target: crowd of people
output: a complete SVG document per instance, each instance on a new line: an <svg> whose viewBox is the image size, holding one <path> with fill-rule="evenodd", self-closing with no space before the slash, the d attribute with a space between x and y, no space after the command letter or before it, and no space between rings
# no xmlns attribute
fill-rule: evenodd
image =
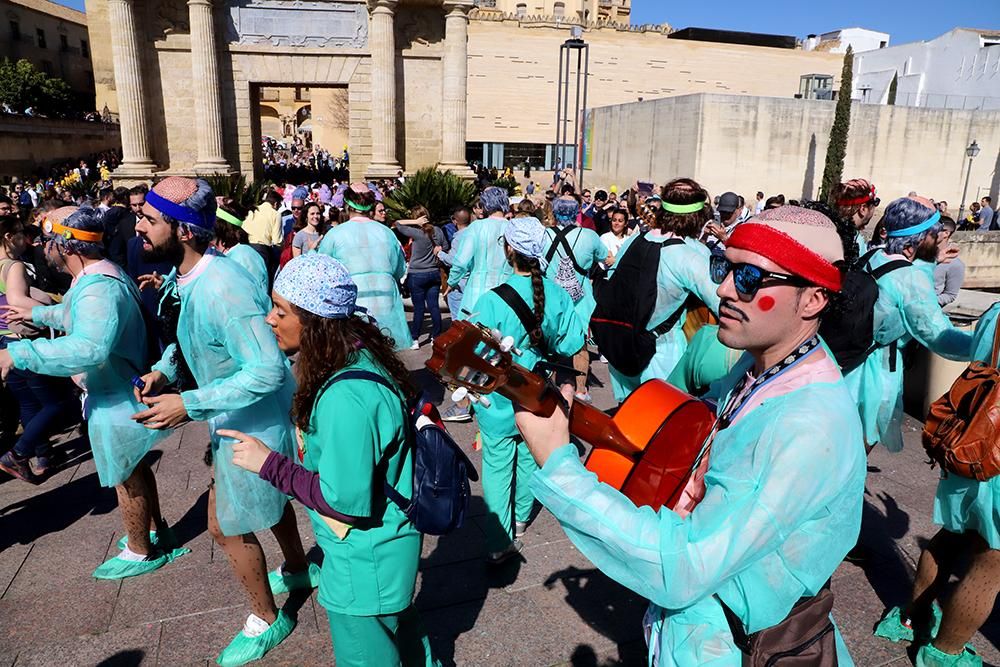
<svg viewBox="0 0 1000 667"><path fill-rule="evenodd" d="M84 418L101 485L116 489L125 538L93 575L107 580L146 575L187 554L160 510L156 479L144 456L168 433L193 419L210 425L204 461L212 468L207 527L247 594L251 614L217 661L232 666L258 659L291 635L296 621L276 605L275 594L318 587L338 665L437 665L413 602L422 535L385 486L407 499L414 491L409 409L417 391L399 353L424 345L443 334L442 298L453 321L467 320L508 337L522 367L552 373L567 405L547 417L527 412L497 393L484 400L457 395L439 412L442 421L476 421L480 433L488 563L493 567L518 557L537 502L553 514L578 549L605 574L651 602L643 622L652 665L738 665L776 645L805 664L854 664L837 628L829 621L831 575L846 556L865 557L858 544L868 452L880 444L893 453L902 449L903 348L916 344L954 360L990 359L1000 305L988 311L973 334L955 328L940 307L955 297L963 279L946 204L912 193L883 206L874 184L859 178L838 184L828 203L757 194L753 204L731 191L714 197L692 178L579 191L563 169L545 191L515 195L489 184L444 222L417 206L404 219L388 220L384 199L400 181L346 183L332 179L271 189L252 210L214 192L205 180L170 176L148 186L103 189L93 201L0 195L1 371L6 379L1 470L35 484L51 469L50 439L74 420ZM939 482L934 511L942 529L923 551L911 599L887 611L875 633L889 640L914 642L918 666L982 664L968 642L989 614L1000 586L999 481L946 476ZM718 417L676 505L653 512L600 481L585 468L568 427L573 404L590 404L590 363L606 363L620 403L649 380L665 380L712 405ZM307 560L291 501L305 505L323 564ZM269 570L256 533L271 529L281 548L283 563ZM609 295L647 307L628 321L608 320ZM946 591L945 566L972 554L956 588ZM870 304L851 291L862 273L876 292ZM641 334L650 344L646 355L616 343Z"/></svg>

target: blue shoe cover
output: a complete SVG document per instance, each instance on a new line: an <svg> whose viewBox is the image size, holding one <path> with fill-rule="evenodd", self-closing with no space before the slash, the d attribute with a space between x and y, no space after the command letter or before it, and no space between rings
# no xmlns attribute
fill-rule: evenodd
<svg viewBox="0 0 1000 667"><path fill-rule="evenodd" d="M971 644L967 644L961 653L956 655L942 652L930 644L921 647L916 656L915 667L982 667L984 661L975 651Z"/></svg>
<svg viewBox="0 0 1000 667"><path fill-rule="evenodd" d="M249 637L241 631L236 635L232 641L220 654L217 659L217 664L221 667L236 667L259 659L289 636L295 626L295 621L282 610L279 610L276 619L264 633L255 637Z"/></svg>
<svg viewBox="0 0 1000 667"><path fill-rule="evenodd" d="M96 568L92 575L96 579L114 580L143 575L156 570L179 557L191 552L189 548L178 548L165 553L156 551L156 555L141 561L131 561L122 559L116 556L106 561Z"/></svg>
<svg viewBox="0 0 1000 667"><path fill-rule="evenodd" d="M280 569L269 572L268 581L273 595L288 593L295 590L310 590L318 587L321 569L319 565L310 562L306 571L292 574L281 574Z"/></svg>
<svg viewBox="0 0 1000 667"><path fill-rule="evenodd" d="M149 534L150 541L153 546L160 546L166 549L171 549L177 546L177 541L172 529L168 527L162 531L163 544L160 543L161 535L156 531L150 531ZM118 540L117 545L117 549L124 549L128 543L128 536L126 535Z"/></svg>
<svg viewBox="0 0 1000 667"><path fill-rule="evenodd" d="M897 643L903 641L914 642L914 631L912 627L902 622L901 611L900 607L892 607L885 615L876 627L873 634L878 637L884 638ZM930 639L936 638L941 623L942 615L941 609L937 602L933 602L931 607L932 613L932 626L930 634Z"/></svg>

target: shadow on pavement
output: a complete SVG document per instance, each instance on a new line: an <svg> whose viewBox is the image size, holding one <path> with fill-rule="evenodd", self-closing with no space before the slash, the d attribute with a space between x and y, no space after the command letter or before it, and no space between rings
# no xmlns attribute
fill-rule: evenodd
<svg viewBox="0 0 1000 667"><path fill-rule="evenodd" d="M145 656L144 652L140 650L126 650L115 654L97 663L97 667L131 667L141 665Z"/></svg>

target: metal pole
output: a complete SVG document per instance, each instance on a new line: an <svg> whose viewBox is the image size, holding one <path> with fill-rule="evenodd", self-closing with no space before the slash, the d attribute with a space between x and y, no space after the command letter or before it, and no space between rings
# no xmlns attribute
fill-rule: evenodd
<svg viewBox="0 0 1000 667"><path fill-rule="evenodd" d="M565 93L563 97L563 105L562 140L561 144L562 150L562 167L566 168L566 147L568 136L569 83L570 71L570 59L569 46L563 45L567 50L565 61Z"/></svg>
<svg viewBox="0 0 1000 667"><path fill-rule="evenodd" d="M574 135L574 147L573 151L574 157L574 174L578 189L579 187L579 150L580 130L579 126L580 120L581 77L582 63L582 49L576 48L578 57L576 71L576 96L573 121Z"/></svg>
<svg viewBox="0 0 1000 667"><path fill-rule="evenodd" d="M558 77L557 100L557 120L555 126L556 135L555 140L555 156L554 160L558 160L559 151L561 118L562 98L562 79L563 67L564 47L560 45L560 56Z"/></svg>
<svg viewBox="0 0 1000 667"><path fill-rule="evenodd" d="M959 225L964 218L964 211L967 192L971 174L971 168L973 159L970 155L965 184L963 191L962 198L958 215Z"/></svg>
<svg viewBox="0 0 1000 667"><path fill-rule="evenodd" d="M583 104L582 108L583 130L585 133L586 129L587 96L589 84L589 44L584 46L585 53L584 62L583 93ZM581 133L579 155L579 176L577 180L579 191L582 192L584 171L583 164L583 148L584 141Z"/></svg>

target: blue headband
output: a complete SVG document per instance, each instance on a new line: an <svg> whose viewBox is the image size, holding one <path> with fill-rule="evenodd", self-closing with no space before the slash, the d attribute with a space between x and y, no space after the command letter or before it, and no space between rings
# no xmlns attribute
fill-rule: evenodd
<svg viewBox="0 0 1000 667"><path fill-rule="evenodd" d="M887 237L891 237L895 238L912 236L923 232L929 229L939 222L941 215L940 211L935 211L933 215L926 220L913 226L897 230L887 231Z"/></svg>
<svg viewBox="0 0 1000 667"><path fill-rule="evenodd" d="M153 189L146 193L146 201L162 213L178 221L195 225L205 229L214 229L215 221L214 210L209 210L211 206L201 212L195 211L168 200L157 194Z"/></svg>

